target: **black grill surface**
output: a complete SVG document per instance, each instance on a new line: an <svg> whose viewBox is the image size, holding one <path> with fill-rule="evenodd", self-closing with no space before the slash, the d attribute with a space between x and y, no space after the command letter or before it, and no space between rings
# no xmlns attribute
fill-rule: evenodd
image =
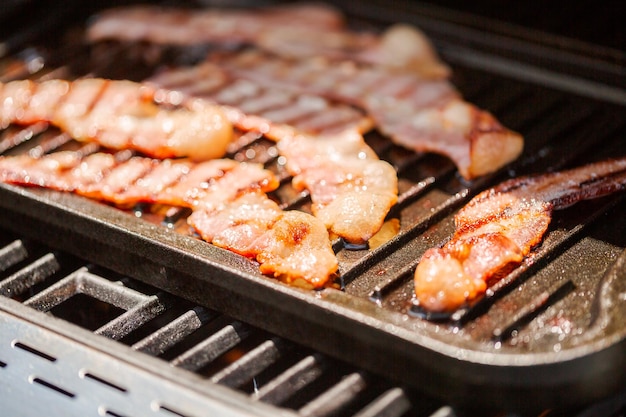
<svg viewBox="0 0 626 417"><path fill-rule="evenodd" d="M504 124L526 136L525 153L507 169L469 183L462 180L450 162L439 156L413 154L372 133L365 138L379 156L396 166L400 181L400 200L389 216L400 220L400 233L378 248L357 250L334 241L341 272L337 287L314 292L289 287L260 275L254 263L195 239L185 225L185 212L173 216L145 206L126 211L68 194L0 185L0 226L138 280L233 319L224 338L241 337L249 324L279 337L259 344L257 355L272 357L294 342L398 383L458 405L510 410L539 410L544 408L578 406L614 394L624 387L626 334L626 225L624 197L619 195L582 203L556 214L542 245L522 266L497 284L480 303L442 322L423 319L412 308L412 272L425 249L444 243L451 236L453 214L476 193L510 176L556 170L626 153L626 93L619 83L621 66L596 56L563 60L569 53L501 35L490 35L437 17L406 2L386 11L372 1L359 8L345 6L356 24L379 27L392 21L409 20L425 28L454 70L453 82L469 101L494 113ZM156 62L191 62L199 51L109 43L91 48L82 43L80 25L59 31L59 38L41 40L6 56L2 63L3 81L20 78L96 76L141 79L153 72ZM52 151L74 146L71 140L53 129L36 126L25 129L10 127L0 134L0 151L6 154ZM86 271L56 283L53 288L26 301L35 308L53 311L70 298L79 307L82 297L106 293L102 283ZM168 301L121 292L106 300L112 307L141 316L138 326L158 315ZM235 151L232 156L244 160L250 155L281 174L281 168L272 157L272 143L260 138ZM94 332L121 341L134 331L125 320L106 320L88 324ZM193 352L182 352L170 358L178 366L200 372L210 361ZM292 191L287 181L275 196L287 207L308 210L308 201ZM170 349L157 340L138 340L138 349L160 354ZM246 376L219 371L211 377L227 385L240 385ZM25 290L17 280L1 281L8 294ZM345 385L360 387L364 375L353 372ZM82 284L95 293L72 296Z"/></svg>

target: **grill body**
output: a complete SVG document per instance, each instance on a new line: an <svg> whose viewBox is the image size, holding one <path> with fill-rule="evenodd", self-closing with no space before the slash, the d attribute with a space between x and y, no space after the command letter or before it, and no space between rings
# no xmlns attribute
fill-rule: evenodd
<svg viewBox="0 0 626 417"><path fill-rule="evenodd" d="M547 236L534 256L496 286L481 303L442 322L425 320L413 314L411 273L425 249L444 243L453 232L452 216L471 196L507 177L563 168L626 153L622 60L608 53L558 49L552 42L536 42L532 33L506 27L494 34L442 17L440 9L401 3L391 10L376 1L358 6L340 3L355 24L377 28L402 19L425 29L454 71L453 82L468 100L494 113L504 124L524 134L527 144L523 156L506 170L466 184L446 159L432 155L417 155L394 146L374 133L365 138L377 153L396 167L400 181L400 202L391 215L401 220L400 234L375 250L352 250L335 242L341 273L340 288L311 292L288 287L260 275L252 262L199 241L183 229L184 217L173 221L141 207L127 212L75 196L49 191L0 185L1 227L32 240L163 291L149 296L118 290L88 268L62 274L14 270L13 249L6 249L7 271L1 283L4 292L1 306L3 325L10 331L3 342L2 373L59 398L84 401L79 383L99 385L127 399L128 410L100 408L100 415L134 415L131 410L179 415L203 415L205 406L223 413L271 413L277 410L219 386L249 384L258 369L249 365L211 371L208 387L188 377L134 351L126 364L117 362L130 353L110 341L98 347L100 338L58 321L41 318L32 308L53 313L77 293L112 304L121 311L113 319L93 329L96 335L122 341L152 320L167 310L168 297L179 297L213 313L189 313L204 325L214 313L232 318L215 339L218 346L233 348L250 332L249 327L273 334L257 346L261 363L272 363L291 343L349 365L335 391L328 389L308 405L286 407L305 415L332 414L353 401L375 374L392 382L362 415L388 403L400 415L410 409L405 389L461 406L535 412L548 407L576 407L619 394L625 385L626 241L623 195L583 203L556 214ZM71 28L56 21L64 47L41 41L34 49L16 48L25 39L39 39L35 31L26 38L11 37L10 46L20 52L5 58L33 65L44 59L43 72L141 79L155 68L144 60L146 45L105 45L106 50L88 50L68 34ZM6 129L0 142L4 153L22 152L54 141L55 133ZM21 374L14 368L16 351L44 364L68 364L69 376L48 365L50 374ZM118 382L99 361L104 356L113 366L126 367L125 375L137 372L136 381ZM177 62L195 60L197 51L164 49L160 58ZM253 147L255 158L264 159L272 145L261 139L243 146L238 155ZM195 371L207 364L189 354L167 359ZM87 354L88 371L83 371L78 359L57 354L65 346ZM294 202L288 189L278 196L287 204L307 211L307 203ZM129 386L140 386L159 395L136 395ZM182 396L188 409L176 411L176 399ZM37 76L40 70L25 66L26 75ZM14 337L32 333L33 341ZM97 351L98 360L91 363L89 355ZM318 356L313 355L312 366L314 376ZM147 346L156 346L167 341L145 342ZM323 409L329 398L339 402ZM24 400L34 391L24 390Z"/></svg>

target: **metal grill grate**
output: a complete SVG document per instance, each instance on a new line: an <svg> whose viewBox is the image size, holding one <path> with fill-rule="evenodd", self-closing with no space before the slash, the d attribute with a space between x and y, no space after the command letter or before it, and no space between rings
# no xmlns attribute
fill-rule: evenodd
<svg viewBox="0 0 626 417"><path fill-rule="evenodd" d="M40 257L30 242L18 239L2 246L3 270L0 274L2 287L21 281L20 289L0 299L0 322L3 329L0 339L1 382L4 392L12 392L12 398L6 396L3 404L18 413L44 412L49 403L68 410L70 414L123 416L160 415L196 416L209 415L224 408L232 415L255 415L348 416L425 416L442 410L434 400L418 396L379 378L255 328L95 266L82 266L72 257L49 252ZM78 294L86 294L92 298L81 307L82 317L67 321L68 311L76 308L70 300ZM40 261L44 257L56 259L54 271ZM92 330L94 318L108 317L102 326ZM68 266L76 269L68 274L55 278L55 274ZM31 404L16 399L31 396L38 398ZM240 405L219 403L230 397ZM34 284L45 285L38 291L33 291ZM217 385L235 390L219 389L213 392ZM119 314L110 314L111 305ZM0 230L3 237L10 234L4 230Z"/></svg>

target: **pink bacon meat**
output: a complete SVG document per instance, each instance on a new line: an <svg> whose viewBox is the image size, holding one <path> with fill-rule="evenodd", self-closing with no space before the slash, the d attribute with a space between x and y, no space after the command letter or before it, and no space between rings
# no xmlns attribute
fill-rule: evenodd
<svg viewBox="0 0 626 417"><path fill-rule="evenodd" d="M504 127L490 114L462 100L455 88L447 80L423 78L415 74L403 72L397 73L385 68L360 66L350 62L338 63L322 59L299 61L281 59L270 55L252 51L235 54L223 54L212 58L226 71L238 77L252 80L266 87L285 88L302 93L315 94L354 105L365 110L373 119L378 129L397 143L415 151L435 152L449 157L456 165L461 175L470 179L495 171L518 157L523 147L523 138L518 134Z"/></svg>
<svg viewBox="0 0 626 417"><path fill-rule="evenodd" d="M199 163L177 160L158 160L137 156L119 161L114 154L96 153L85 155L78 151L62 151L35 158L25 155L10 157L0 157L0 180L9 183L42 187L75 193L125 206L140 202L174 205L193 209L187 221L204 240L215 245L257 260L262 273L274 276L288 283L309 288L322 288L335 274L338 266L325 226L313 216L302 212L284 211L264 193L278 188L278 182L274 175L257 164L239 163L232 160L220 159Z"/></svg>
<svg viewBox="0 0 626 417"><path fill-rule="evenodd" d="M296 95L286 90L264 88L251 81L233 78L211 63L204 63L198 66L164 71L146 82L150 84L187 95L202 98L221 105L234 126L242 130L261 132L267 137L277 141L279 154L287 158L286 168L294 177L293 184L298 189L307 189L311 194L313 214L323 221L331 232L354 244L364 244L379 230L389 210L397 200L397 177L394 168L380 159L365 142L360 132L369 128L372 124L359 111L347 105L334 104L320 97Z"/></svg>
<svg viewBox="0 0 626 417"><path fill-rule="evenodd" d="M581 200L596 198L626 189L626 158L622 158L589 164L578 168L560 172L509 180L474 197L455 217L456 232L448 243L441 248L432 248L426 251L417 267L414 280L416 297L422 309L432 312L451 312L480 298L485 292L489 284L498 280L520 264L534 246L540 243L550 223L553 210L565 208Z"/></svg>
<svg viewBox="0 0 626 417"><path fill-rule="evenodd" d="M448 67L440 61L428 38L419 30L408 25L398 24L389 28L381 34L365 32L353 32L346 29L344 16L337 10L326 5L296 4L242 10L230 9L195 9L163 8L151 6L130 6L107 10L96 16L87 33L88 39L93 42L105 40L140 41L171 45L190 45L205 43L230 47L240 45L253 45L280 56L298 59L322 56L334 60L349 60L382 66L397 70L414 72L431 77L446 77L449 73Z"/></svg>
<svg viewBox="0 0 626 417"><path fill-rule="evenodd" d="M380 160L358 132L348 130L338 134L322 136L297 135L285 138L278 142L279 153L285 156L287 170L294 176L293 183L296 188L309 190L312 202L312 210L315 216L321 220L330 231L353 244L364 244L380 229L390 209L397 201L397 177L395 169L388 163Z"/></svg>
<svg viewBox="0 0 626 417"><path fill-rule="evenodd" d="M283 137L297 132L317 135L355 129L364 133L373 127L371 119L365 116L363 112L348 105L333 102L318 96L295 93L289 90L276 88L265 88L257 83L232 76L216 65L209 62L205 62L195 66L172 68L161 71L144 82L157 90L156 95L161 102L168 102L170 95L175 100L180 100L178 92L187 97L199 98L220 106L232 125L243 131L254 131L262 133L268 138L278 141Z"/></svg>
<svg viewBox="0 0 626 417"><path fill-rule="evenodd" d="M199 100L178 101L174 107L171 102L166 106L156 103L153 89L136 82L99 79L81 79L76 81L54 80L39 82L24 80L0 84L0 126L6 127L10 124L32 124L38 122L47 122L60 128L78 141L93 141L113 149L135 149L149 156L160 158L188 156L198 160L218 158L224 155L232 137L232 126L220 108Z"/></svg>
<svg viewBox="0 0 626 417"><path fill-rule="evenodd" d="M252 9L188 9L142 5L122 7L106 10L96 15L88 30L87 37L91 41L112 39L130 41L146 41L154 43L187 45L211 42L225 43L230 45L253 42L263 32L278 27L314 28L321 30L337 30L344 26L343 16L330 6L302 4L298 5L285 5Z"/></svg>

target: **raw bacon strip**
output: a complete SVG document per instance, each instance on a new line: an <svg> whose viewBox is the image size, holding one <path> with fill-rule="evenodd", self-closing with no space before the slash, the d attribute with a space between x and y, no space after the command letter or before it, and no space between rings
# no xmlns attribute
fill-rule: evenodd
<svg viewBox="0 0 626 417"><path fill-rule="evenodd" d="M251 80L268 87L287 88L300 93L316 94L355 105L365 110L373 119L379 130L390 137L394 142L413 150L439 153L448 157L455 163L461 175L469 179L495 171L519 156L523 147L523 139L520 135L505 128L490 114L464 101L449 81L427 79L409 73L395 73L383 68L361 67L350 62L339 64L322 59L302 61L285 60L256 52L246 52L215 57L221 67L235 76Z"/></svg>
<svg viewBox="0 0 626 417"><path fill-rule="evenodd" d="M276 141L296 131L312 134L321 134L337 132L349 129L356 129L363 133L372 127L372 121L360 111L348 105L333 103L321 97L296 94L286 89L265 88L254 82L229 76L226 72L210 62L205 62L196 66L166 69L144 82L157 89L156 96L161 103L173 100L167 95L173 95L174 100L181 100L177 93L181 93L185 96L199 98L220 105L225 114L234 126L244 131L257 131Z"/></svg>
<svg viewBox="0 0 626 417"><path fill-rule="evenodd" d="M397 176L393 167L385 161L381 161L357 131L345 131L340 134L314 137L302 135L287 137L278 142L278 151L287 158L287 170L294 176L293 183L296 188L309 190L313 204L312 208L314 215L322 221L330 231L354 244L364 244L380 229L388 212L397 200Z"/></svg>
<svg viewBox="0 0 626 417"><path fill-rule="evenodd" d="M39 83L26 80L0 84L0 125L5 127L10 123L29 124L44 121L59 127L75 139L82 141L94 141L113 149L136 149L150 156L161 158L188 156L198 160L222 157L232 137L232 127L220 108L199 100L179 100L174 107L171 100L166 107L155 102L154 90L135 82L98 79L82 79L75 81L52 80Z"/></svg>
<svg viewBox="0 0 626 417"><path fill-rule="evenodd" d="M130 41L145 41L160 44L191 45L201 43L210 43L227 46L240 45L253 45L283 57L301 59L321 56L335 60L350 60L387 67L396 70L409 71L432 77L446 77L449 73L448 67L440 61L430 42L422 32L408 25L396 25L389 28L382 34L349 32L345 27L344 18L338 11L322 5L291 5L245 10L190 10L144 6L134 6L108 10L96 17L92 25L88 28L87 37L92 42L110 39Z"/></svg>
<svg viewBox="0 0 626 417"><path fill-rule="evenodd" d="M552 210L564 208L581 200L595 198L626 189L626 157L587 165L570 170L531 177L516 178L503 183L474 197L455 217L456 232L450 241L441 248L431 248L425 252L415 272L415 293L421 309L432 312L451 312L480 298L490 284L501 278L521 263L535 245L539 244L550 223Z"/></svg>
<svg viewBox="0 0 626 417"><path fill-rule="evenodd" d="M199 163L134 157L120 162L111 154L99 153L83 156L80 152L66 151L47 155L37 159L28 156L0 157L0 181L73 192L106 201L126 205L142 202L179 205L194 210L187 221L205 241L257 260L262 273L274 276L289 283L310 288L322 288L336 272L338 265L325 226L313 216L300 212L284 212L265 193L278 187L278 180L268 171L256 164L237 163L231 160L215 160Z"/></svg>
<svg viewBox="0 0 626 417"><path fill-rule="evenodd" d="M266 89L250 81L230 78L213 64L205 63L200 66L164 72L147 82L187 95L204 98L229 107L225 112L238 129L258 131L277 141L279 153L287 158L287 170L295 177L293 183L296 188L309 190L313 204L312 211L331 232L354 244L363 244L379 230L389 210L397 200L397 177L395 171L388 163L381 161L365 142L357 129L362 129L369 124L356 109L343 105L332 105L322 98L298 98L282 89ZM274 123L276 117L287 113L301 117L292 117L290 126ZM225 81L221 87L212 82L203 93L204 79Z"/></svg>

